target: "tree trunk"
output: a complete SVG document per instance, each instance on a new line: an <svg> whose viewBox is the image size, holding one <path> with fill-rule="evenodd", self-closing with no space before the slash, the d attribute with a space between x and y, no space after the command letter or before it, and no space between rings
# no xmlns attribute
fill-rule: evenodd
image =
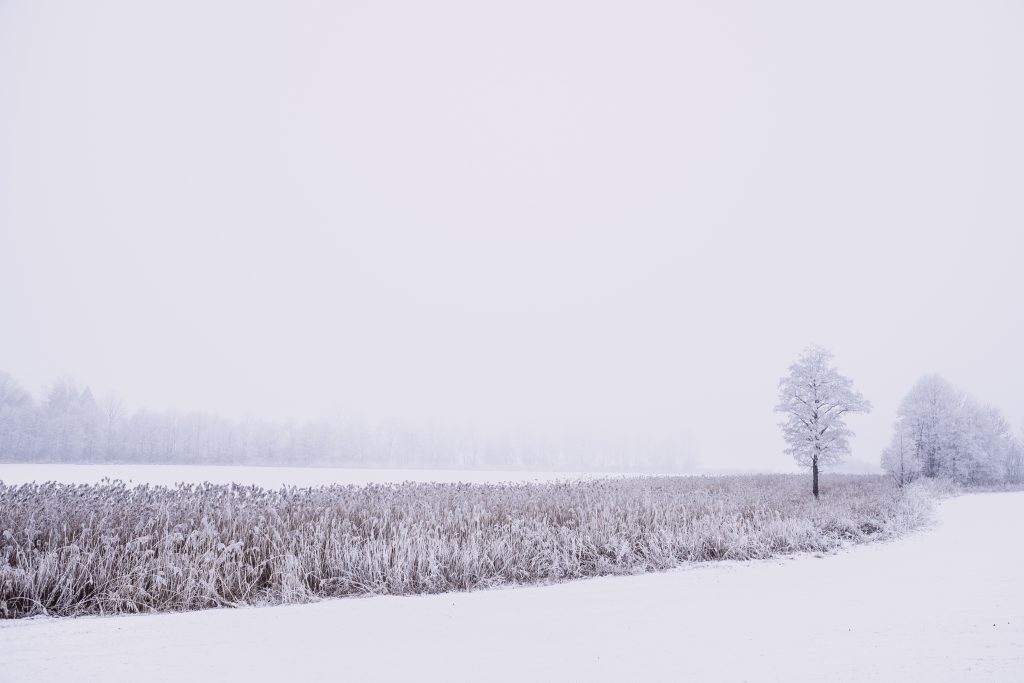
<svg viewBox="0 0 1024 683"><path fill-rule="evenodd" d="M812 462L813 492L815 499L818 499L819 495L819 474L818 463L815 458Z"/></svg>

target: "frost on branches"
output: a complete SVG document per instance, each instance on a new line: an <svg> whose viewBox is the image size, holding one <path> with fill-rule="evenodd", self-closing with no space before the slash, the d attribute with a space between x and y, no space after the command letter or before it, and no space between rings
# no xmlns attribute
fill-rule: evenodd
<svg viewBox="0 0 1024 683"><path fill-rule="evenodd" d="M831 364L833 354L828 350L815 345L804 350L796 362L790 366L788 375L781 379L779 401L775 411L786 414L786 420L780 424L789 447L785 450L801 465L812 469L813 495L817 498L819 494L819 470L822 466L837 463L849 452L849 438L854 433L845 425L844 416L849 413L870 411L871 405L860 393L855 391L850 379L841 375Z"/></svg>
<svg viewBox="0 0 1024 683"><path fill-rule="evenodd" d="M938 375L926 375L917 382L900 405L892 441L882 455L882 465L901 486L920 477L945 479L967 485L985 485L1003 483L1018 484L1024 481L1024 446L1013 437L1009 426L997 409L979 403Z"/></svg>

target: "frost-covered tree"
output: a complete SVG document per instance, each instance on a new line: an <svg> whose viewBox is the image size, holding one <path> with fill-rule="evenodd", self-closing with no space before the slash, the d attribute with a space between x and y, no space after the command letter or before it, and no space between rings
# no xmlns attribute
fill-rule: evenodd
<svg viewBox="0 0 1024 683"><path fill-rule="evenodd" d="M24 457L31 451L34 438L34 407L31 395L19 385L15 379L6 372L0 371L0 458Z"/></svg>
<svg viewBox="0 0 1024 683"><path fill-rule="evenodd" d="M852 381L839 373L831 363L833 355L829 350L814 345L804 350L796 362L790 366L788 374L779 381L780 394L776 411L785 414L786 418L780 425L789 447L785 450L802 466L809 467L812 473L812 491L816 499L819 495L819 472L822 467L840 462L849 452L849 437L853 434L844 421L848 413L869 412L872 406L861 394L853 389Z"/></svg>
<svg viewBox="0 0 1024 683"><path fill-rule="evenodd" d="M97 436L99 427L100 413L90 388L79 390L72 378L61 378L50 386L43 404L42 425L38 447L45 457L58 461L82 462L94 460L97 456Z"/></svg>
<svg viewBox="0 0 1024 683"><path fill-rule="evenodd" d="M960 435L962 431L962 407L965 396L943 378L934 374L921 377L903 400L898 410L897 431L904 433L913 444L913 456L923 476L931 478L940 477L954 478L957 456L962 447Z"/></svg>
<svg viewBox="0 0 1024 683"><path fill-rule="evenodd" d="M931 374L918 380L900 405L892 444L882 455L882 465L899 482L918 476L947 479L965 484L975 484L1014 480L1018 475L1018 448L1006 421L996 409L979 403L938 375Z"/></svg>
<svg viewBox="0 0 1024 683"><path fill-rule="evenodd" d="M891 474L893 478L900 487L910 483L921 475L921 463L914 446L914 441L911 435L907 434L907 429L897 428L888 447L882 452L882 467Z"/></svg>
<svg viewBox="0 0 1024 683"><path fill-rule="evenodd" d="M964 456L960 460L960 470L958 474L962 481L973 483L999 482L1006 478L1007 464L1015 445L1009 425L997 409L979 404L969 397L965 402L964 447Z"/></svg>
<svg viewBox="0 0 1024 683"><path fill-rule="evenodd" d="M1007 455L1005 471L1005 478L1008 483L1024 483L1024 428L1022 428L1019 436L1013 440L1013 443Z"/></svg>

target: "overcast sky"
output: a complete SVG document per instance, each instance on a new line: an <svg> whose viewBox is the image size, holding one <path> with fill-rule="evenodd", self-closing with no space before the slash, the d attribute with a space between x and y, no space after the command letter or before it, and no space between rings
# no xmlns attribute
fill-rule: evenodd
<svg viewBox="0 0 1024 683"><path fill-rule="evenodd" d="M872 415L852 418L854 459L877 462L902 396L921 373L936 372L1002 409L1015 426L1024 421L1024 4L1017 2L486 2L51 2L0 0L0 365L36 393L62 372L135 405L298 419L340 414L558 434L689 436L706 468L786 469L775 406L778 379L805 344L823 343L876 408Z"/></svg>

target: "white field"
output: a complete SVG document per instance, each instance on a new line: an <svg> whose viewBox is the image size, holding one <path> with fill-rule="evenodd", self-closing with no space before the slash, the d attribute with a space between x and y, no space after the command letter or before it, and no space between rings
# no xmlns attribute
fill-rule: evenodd
<svg viewBox="0 0 1024 683"><path fill-rule="evenodd" d="M156 465L0 464L0 481L9 484L54 481L66 483L96 483L105 477L138 484L173 485L177 483L198 483L258 485L265 488L278 488L283 485L314 486L333 484L352 484L418 482L449 482L484 483L546 481L622 475L590 473L515 471L400 469L377 469L180 465Z"/></svg>
<svg viewBox="0 0 1024 683"><path fill-rule="evenodd" d="M0 621L0 678L6 681L282 681L523 680L594 681L1024 681L1024 552L1015 523L1024 517L1024 493L970 494L941 502L935 527L894 542L854 547L836 554L742 563L715 563L658 574L592 579L557 585L427 596L341 599L306 605L154 615Z"/></svg>

